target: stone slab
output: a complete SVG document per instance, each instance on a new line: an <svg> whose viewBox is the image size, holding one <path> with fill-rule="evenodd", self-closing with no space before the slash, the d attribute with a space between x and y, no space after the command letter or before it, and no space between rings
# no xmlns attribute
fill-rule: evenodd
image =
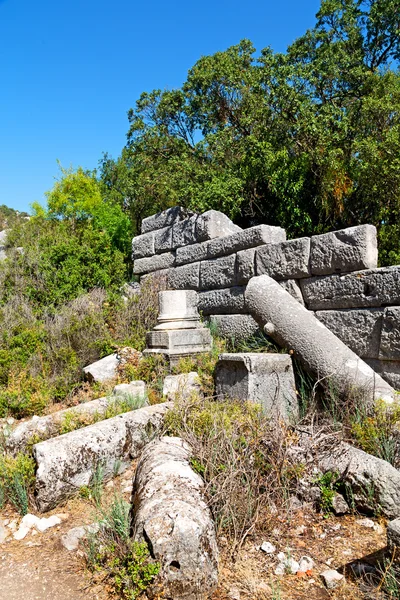
<svg viewBox="0 0 400 600"><path fill-rule="evenodd" d="M155 254L154 237L154 232L150 232L145 234L134 237L132 241L132 259L135 260L141 258L153 256Z"/></svg>
<svg viewBox="0 0 400 600"><path fill-rule="evenodd" d="M311 240L310 255L310 261L311 273L314 275L322 275L334 273L342 273L376 268L378 263L378 253L376 228L372 225L361 225L319 235L312 236Z"/></svg>
<svg viewBox="0 0 400 600"><path fill-rule="evenodd" d="M237 252L236 270L237 284L242 285L246 284L255 274L255 257L256 249L248 249Z"/></svg>
<svg viewBox="0 0 400 600"><path fill-rule="evenodd" d="M174 249L173 245L172 238L173 227L171 226L153 232L154 240L154 250L156 254L160 254Z"/></svg>
<svg viewBox="0 0 400 600"><path fill-rule="evenodd" d="M275 244L267 244L256 249L256 275L266 274L273 278L278 280L287 279L298 279L310 276L309 262L310 250L310 238L299 238Z"/></svg>
<svg viewBox="0 0 400 600"><path fill-rule="evenodd" d="M147 443L157 435L161 430L165 413L171 405L164 403L135 410L95 424L34 445L33 453L37 466L35 488L36 503L40 512L48 511L70 497L76 495L82 486L90 486L98 464L102 467L104 481L111 479L114 473L116 462L121 462L122 469L128 467L131 460L137 457Z"/></svg>
<svg viewBox="0 0 400 600"><path fill-rule="evenodd" d="M185 246L183 246L176 249L176 265L182 265L198 261L205 260L208 258L208 242L203 242Z"/></svg>
<svg viewBox="0 0 400 600"><path fill-rule="evenodd" d="M365 359L366 363L387 382L392 386L395 390L400 391L400 361L369 359Z"/></svg>
<svg viewBox="0 0 400 600"><path fill-rule="evenodd" d="M211 315L209 319L218 336L224 338L237 341L243 341L260 331L258 324L251 315L245 314L233 314L231 315Z"/></svg>
<svg viewBox="0 0 400 600"><path fill-rule="evenodd" d="M194 214L193 212L183 207L176 206L173 207L146 218L142 220L141 232L142 234L146 233L150 231L157 230L165 227L170 226Z"/></svg>
<svg viewBox="0 0 400 600"><path fill-rule="evenodd" d="M209 210L198 217L196 223L196 237L198 242L206 241L212 239L230 235L243 230L239 226L235 225L224 213L214 210Z"/></svg>
<svg viewBox="0 0 400 600"><path fill-rule="evenodd" d="M119 366L119 362L118 355L115 353L105 357L83 368L83 371L87 380L91 382L104 382L112 379L116 377L117 371L117 367Z"/></svg>
<svg viewBox="0 0 400 600"><path fill-rule="evenodd" d="M236 281L236 253L228 256L200 262L200 290L206 290L224 288L235 285Z"/></svg>
<svg viewBox="0 0 400 600"><path fill-rule="evenodd" d="M167 252L162 254L157 255L147 258L141 258L134 261L133 274L138 275L165 269L175 266L175 252Z"/></svg>
<svg viewBox="0 0 400 600"><path fill-rule="evenodd" d="M400 360L400 307L396 306L385 308L382 328L379 354L378 358L385 360Z"/></svg>
<svg viewBox="0 0 400 600"><path fill-rule="evenodd" d="M384 315L384 309L378 308L353 309L322 311L317 311L316 315L319 320L343 342L360 357L365 358L378 358L379 354L382 324Z"/></svg>
<svg viewBox="0 0 400 600"><path fill-rule="evenodd" d="M176 290L184 289L191 290L199 290L200 284L200 262L193 263L176 267L169 270L167 277L167 285L169 289Z"/></svg>
<svg viewBox="0 0 400 600"><path fill-rule="evenodd" d="M245 304L245 298L244 294L245 290L245 286L234 286L232 287L218 290L204 291L199 292L198 297L198 308L201 313L205 315L216 314L237 314L248 313Z"/></svg>
<svg viewBox="0 0 400 600"><path fill-rule="evenodd" d="M288 354L245 353L227 354L220 354L215 373L216 393L220 398L228 397L233 399L247 401L247 400L261 404L267 415L276 418L282 418L287 421L294 421L298 415L298 404L291 358Z"/></svg>
<svg viewBox="0 0 400 600"><path fill-rule="evenodd" d="M387 305L393 305L400 304L400 266L394 266L369 270L365 270L342 275L319 276L301 280L300 284L306 305L311 310L337 309L348 308L377 307Z"/></svg>

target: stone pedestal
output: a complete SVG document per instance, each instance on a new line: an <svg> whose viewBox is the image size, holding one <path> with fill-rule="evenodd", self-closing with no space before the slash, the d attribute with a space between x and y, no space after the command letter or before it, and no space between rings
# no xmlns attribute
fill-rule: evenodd
<svg viewBox="0 0 400 600"><path fill-rule="evenodd" d="M238 400L251 401L261 404L267 415L276 418L281 418L287 421L295 420L298 415L298 402L295 387L294 375L290 356L286 354L258 353L245 353L231 354L225 353L220 355L215 374L216 390L217 395L221 398L227 397Z"/></svg>
<svg viewBox="0 0 400 600"><path fill-rule="evenodd" d="M169 357L173 363L182 357L211 350L211 332L201 324L197 306L197 292L190 290L174 290L159 292L159 301L160 311L157 324L154 330L146 334L146 343L147 347L143 354L161 353Z"/></svg>

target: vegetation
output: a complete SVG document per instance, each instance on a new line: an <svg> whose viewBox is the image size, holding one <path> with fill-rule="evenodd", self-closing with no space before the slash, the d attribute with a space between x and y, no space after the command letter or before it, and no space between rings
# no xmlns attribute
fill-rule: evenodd
<svg viewBox="0 0 400 600"><path fill-rule="evenodd" d="M20 452L15 458L5 455L0 454L0 509L7 502L11 503L14 507L21 515L25 515L28 511L29 496L32 491L35 477L35 463L32 457Z"/></svg>

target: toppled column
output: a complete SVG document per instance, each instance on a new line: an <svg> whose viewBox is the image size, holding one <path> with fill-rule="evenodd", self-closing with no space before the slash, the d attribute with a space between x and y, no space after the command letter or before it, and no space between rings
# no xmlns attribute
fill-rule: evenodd
<svg viewBox="0 0 400 600"><path fill-rule="evenodd" d="M388 384L316 318L314 314L300 304L274 280L267 275L251 278L246 290L245 297L247 309L264 329L265 333L269 335L280 345L291 351L307 370L320 380L325 379L329 380L340 395L346 395L350 391L359 393L370 404L373 400L382 399L390 403L394 400L394 389Z"/></svg>
<svg viewBox="0 0 400 600"><path fill-rule="evenodd" d="M204 483L201 477L192 470L189 461L191 453L190 447L179 438L165 437L151 443L144 449L135 475L132 524L133 536L135 540L147 543L151 554L161 565L160 571L154 584L155 592L158 586L162 587L164 597L176 600L201 600L209 597L217 585L218 577L218 552L215 530L210 511L203 497Z"/></svg>

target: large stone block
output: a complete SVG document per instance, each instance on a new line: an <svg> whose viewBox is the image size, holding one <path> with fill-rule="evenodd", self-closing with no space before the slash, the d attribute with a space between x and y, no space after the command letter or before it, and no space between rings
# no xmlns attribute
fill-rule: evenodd
<svg viewBox="0 0 400 600"><path fill-rule="evenodd" d="M268 275L252 278L247 286L245 294L247 310L273 339L282 347L292 350L294 357L298 359L308 371L320 380L330 381L340 396L347 397L350 391L358 394L360 401L370 408L378 398L390 403L394 400L394 390L332 332L319 321L314 314L299 303Z"/></svg>
<svg viewBox="0 0 400 600"><path fill-rule="evenodd" d="M246 284L255 274L255 249L248 249L237 252L236 270L237 276L237 284L242 285Z"/></svg>
<svg viewBox="0 0 400 600"><path fill-rule="evenodd" d="M156 254L160 254L174 249L172 238L173 227L171 226L169 227L163 228L159 230L152 232L154 237L154 250Z"/></svg>
<svg viewBox="0 0 400 600"><path fill-rule="evenodd" d="M251 228L239 231L233 234L211 240L208 244L208 258L215 258L262 245L272 243L278 243L286 240L286 234L285 230L279 227L264 225L259 225Z"/></svg>
<svg viewBox="0 0 400 600"><path fill-rule="evenodd" d="M214 210L209 210L198 217L196 223L196 233L198 242L206 241L212 239L230 235L242 230L239 226L235 225L224 213Z"/></svg>
<svg viewBox="0 0 400 600"><path fill-rule="evenodd" d="M176 264L181 265L198 261L205 260L208 258L208 254L207 250L209 242L203 242L176 248Z"/></svg>
<svg viewBox="0 0 400 600"><path fill-rule="evenodd" d="M151 598L162 597L177 600L205 600L212 596L218 581L218 551L215 528L210 510L205 499L205 485L203 479L190 467L190 461L193 451L182 439L171 437L164 437L148 445L143 452L135 474L132 519L131 527L134 541L145 542L151 550L152 555L159 564L159 572L148 591Z"/></svg>
<svg viewBox="0 0 400 600"><path fill-rule="evenodd" d="M236 341L240 341L245 340L260 331L258 324L251 315L241 314L235 314L231 315L210 315L210 321L216 329L218 336L229 339L233 339Z"/></svg>
<svg viewBox="0 0 400 600"><path fill-rule="evenodd" d="M311 273L314 275L321 275L335 273L343 273L365 269L372 269L377 267L378 255L376 229L373 225L362 225L311 237L310 261Z"/></svg>
<svg viewBox="0 0 400 600"><path fill-rule="evenodd" d="M200 290L206 290L224 288L235 285L236 281L236 254L200 262Z"/></svg>
<svg viewBox="0 0 400 600"><path fill-rule="evenodd" d="M220 354L215 373L216 392L219 397L227 397L240 400L257 402L262 405L267 415L282 418L288 421L294 420L298 415L298 402L296 393L292 363L290 355L280 354L252 353L239 353L235 354Z"/></svg>
<svg viewBox="0 0 400 600"><path fill-rule="evenodd" d="M137 236L133 238L132 243L132 256L133 260L140 258L149 257L155 255L154 238L154 232L149 232L149 233Z"/></svg>
<svg viewBox="0 0 400 600"><path fill-rule="evenodd" d="M368 365L396 390L400 392L400 361L387 360L369 359L365 359Z"/></svg>
<svg viewBox="0 0 400 600"><path fill-rule="evenodd" d="M385 308L382 329L379 354L379 358L385 360L400 360L400 307L396 306Z"/></svg>
<svg viewBox="0 0 400 600"><path fill-rule="evenodd" d="M175 249L187 245L194 244L199 241L197 235L197 230L196 228L199 216L195 215L175 224L172 228L172 248Z"/></svg>
<svg viewBox="0 0 400 600"><path fill-rule="evenodd" d="M97 466L102 465L104 481L112 478L116 463L120 463L120 471L129 466L131 460L137 457L147 443L157 435L161 430L165 413L171 405L167 403L146 407L114 417L87 427L35 444L32 450L37 465L35 487L36 501L39 511L44 512L53 508L61 502L78 493L81 487L90 485L93 480Z"/></svg>
<svg viewBox="0 0 400 600"><path fill-rule="evenodd" d="M256 253L256 275L266 274L273 278L278 280L287 279L296 279L310 276L309 266L310 244L310 238L299 238L275 244L269 244L257 248Z"/></svg>
<svg viewBox="0 0 400 600"><path fill-rule="evenodd" d="M344 343L359 356L363 358L378 358L384 309L378 308L370 309L348 309L342 310L320 311L316 312L317 318Z"/></svg>
<svg viewBox="0 0 400 600"><path fill-rule="evenodd" d="M175 265L175 252L166 252L166 253L157 255L147 258L143 258L135 260L134 263L133 273L138 275L169 268Z"/></svg>
<svg viewBox="0 0 400 600"><path fill-rule="evenodd" d="M205 315L216 314L236 314L247 313L245 305L245 299L244 295L245 287L241 286L235 286L229 288L217 290L203 291L198 293L198 308L201 313Z"/></svg>
<svg viewBox="0 0 400 600"><path fill-rule="evenodd" d="M400 267L395 266L355 272L342 275L335 275L314 277L307 279L302 279L300 283L305 303L310 310L316 310L350 308L375 307L400 304Z"/></svg>
<svg viewBox="0 0 400 600"><path fill-rule="evenodd" d="M83 368L83 371L87 380L91 382L104 382L112 379L116 377L119 364L118 354L115 353L105 357Z"/></svg>
<svg viewBox="0 0 400 600"><path fill-rule="evenodd" d="M189 329L167 330L152 331L146 334L146 343L147 347L143 354L161 353L170 356L181 354L191 354L195 353L206 352L211 349L211 335L208 328Z"/></svg>
<svg viewBox="0 0 400 600"><path fill-rule="evenodd" d="M168 288L175 290L183 289L192 290L199 290L200 266L200 262L199 262L189 264L180 266L169 270L167 278Z"/></svg>
<svg viewBox="0 0 400 600"><path fill-rule="evenodd" d="M294 298L301 304L304 305L304 301L300 286L298 281L294 279L290 279L284 280L279 281L280 286L284 289Z"/></svg>
<svg viewBox="0 0 400 600"><path fill-rule="evenodd" d="M170 226L194 214L193 212L179 206L175 206L164 211L158 213L154 215L148 217L142 220L142 224L141 231L143 234L148 232Z"/></svg>

